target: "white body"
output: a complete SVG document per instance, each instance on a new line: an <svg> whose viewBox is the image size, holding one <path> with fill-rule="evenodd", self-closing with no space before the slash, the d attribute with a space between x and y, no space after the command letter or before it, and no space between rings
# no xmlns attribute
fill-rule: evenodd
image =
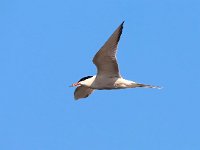
<svg viewBox="0 0 200 150"><path fill-rule="evenodd" d="M92 76L94 77L85 80L81 82L80 83L80 84L89 88L101 90L106 89L120 89L131 88L138 87L138 84L135 82L128 80L121 78L123 77L117 78L119 77L113 77L109 78L104 76Z"/></svg>

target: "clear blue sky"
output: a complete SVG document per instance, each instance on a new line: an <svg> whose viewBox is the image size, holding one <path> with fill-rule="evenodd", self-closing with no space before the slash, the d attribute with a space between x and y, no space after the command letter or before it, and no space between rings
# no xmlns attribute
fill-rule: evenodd
<svg viewBox="0 0 200 150"><path fill-rule="evenodd" d="M7 150L114 150L200 150L200 144L200 28L200 0L101 0L97 1L91 0L59 0L55 1L43 0L1 0L0 5L0 120L0 150ZM125 19L124 29L119 46L118 59L122 75L128 79L143 83L164 86L163 90L149 89L136 89L105 91L95 91L89 98L74 102L73 96L74 88L67 87L82 77L96 74L96 69L92 62L93 56L116 28Z"/></svg>

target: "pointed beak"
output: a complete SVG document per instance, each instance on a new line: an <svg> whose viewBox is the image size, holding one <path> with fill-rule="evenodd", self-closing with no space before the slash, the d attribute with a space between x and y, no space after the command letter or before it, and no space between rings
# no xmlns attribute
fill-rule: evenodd
<svg viewBox="0 0 200 150"><path fill-rule="evenodd" d="M76 82L78 83L75 83L69 86L70 87L80 86L80 83Z"/></svg>

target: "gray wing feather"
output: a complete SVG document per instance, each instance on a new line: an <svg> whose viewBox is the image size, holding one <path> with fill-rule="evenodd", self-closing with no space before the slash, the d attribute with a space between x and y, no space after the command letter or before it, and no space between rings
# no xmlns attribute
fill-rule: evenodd
<svg viewBox="0 0 200 150"><path fill-rule="evenodd" d="M114 77L113 76L117 77L121 77L120 75L118 66L116 56L117 49L119 40L122 33L123 25L124 22L122 22L122 23L114 32L107 41L102 47L96 54L93 59L93 63L96 65L98 72L97 70L97 75L106 75L110 77Z"/></svg>
<svg viewBox="0 0 200 150"><path fill-rule="evenodd" d="M74 94L74 99L77 100L81 98L85 98L89 96L94 90L85 86L80 86L76 88Z"/></svg>

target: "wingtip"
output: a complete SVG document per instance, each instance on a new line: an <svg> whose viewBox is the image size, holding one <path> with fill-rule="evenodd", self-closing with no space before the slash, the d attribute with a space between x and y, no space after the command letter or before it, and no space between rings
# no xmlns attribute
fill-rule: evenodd
<svg viewBox="0 0 200 150"><path fill-rule="evenodd" d="M81 98L74 97L75 102L76 101L80 99Z"/></svg>
<svg viewBox="0 0 200 150"><path fill-rule="evenodd" d="M123 25L125 21L124 20L121 24L122 27Z"/></svg>

